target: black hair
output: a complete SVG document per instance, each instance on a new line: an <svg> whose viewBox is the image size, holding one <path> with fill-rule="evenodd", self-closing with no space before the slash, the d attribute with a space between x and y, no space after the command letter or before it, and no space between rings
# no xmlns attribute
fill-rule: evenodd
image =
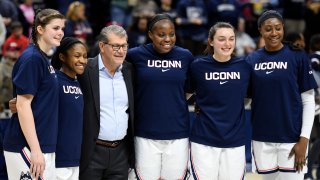
<svg viewBox="0 0 320 180"><path fill-rule="evenodd" d="M320 34L317 34L313 35L310 39L310 44L309 42L310 46L310 50L313 52L318 51L320 51Z"/></svg>
<svg viewBox="0 0 320 180"><path fill-rule="evenodd" d="M276 18L280 20L283 24L284 22L282 15L277 11L275 10L266 10L266 11L262 13L262 15L258 18L257 25L258 23L258 28L260 28L263 22L267 20L268 19L272 18Z"/></svg>
<svg viewBox="0 0 320 180"><path fill-rule="evenodd" d="M59 70L62 66L63 63L62 62L60 58L59 59L59 54L67 55L67 51L73 46L76 44L81 44L85 46L86 48L85 44L76 38L72 37L65 37L61 42L59 48L58 46L53 56L51 62L51 64L54 68Z"/></svg>
<svg viewBox="0 0 320 180"><path fill-rule="evenodd" d="M47 24L49 24L51 20L56 19L65 19L64 15L62 15L59 11L52 9L42 9L44 10L38 9L34 17L34 22L32 26L32 30L31 35L32 40L35 45L38 46L38 44L37 40L38 40L37 34L38 34L37 30L37 26L40 26L44 28Z"/></svg>
<svg viewBox="0 0 320 180"><path fill-rule="evenodd" d="M163 14L157 14L153 17L152 18L149 22L148 27L148 31L151 31L154 26L158 21L166 19L167 20L168 20L174 24L174 22L171 17L171 16L165 13Z"/></svg>
<svg viewBox="0 0 320 180"><path fill-rule="evenodd" d="M17 28L21 28L22 30L23 27L20 21L13 21L10 26L11 32L15 29Z"/></svg>
<svg viewBox="0 0 320 180"><path fill-rule="evenodd" d="M301 40L302 39L302 35L300 33L294 32L292 32L288 34L285 36L285 42L291 43L297 41L297 40Z"/></svg>

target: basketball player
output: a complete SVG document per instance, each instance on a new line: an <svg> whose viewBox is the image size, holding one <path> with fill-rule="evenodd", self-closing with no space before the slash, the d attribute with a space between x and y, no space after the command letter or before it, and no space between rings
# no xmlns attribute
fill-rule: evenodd
<svg viewBox="0 0 320 180"><path fill-rule="evenodd" d="M176 38L174 23L168 14L158 14L151 19L148 28L148 35L152 42L129 50L127 56L127 60L135 66L136 75L135 88L135 119L135 142L136 164L135 168L138 179L183 179L186 175L187 171L189 147L189 120L188 111L185 94L185 85L190 64L193 60L193 56L190 51L177 46L175 46Z"/></svg>
<svg viewBox="0 0 320 180"><path fill-rule="evenodd" d="M314 94L314 89L316 86L307 54L302 50L290 46L281 42L284 35L284 21L280 13L274 10L268 10L261 15L258 20L258 27L261 35L265 42L266 46L249 55L247 58L253 69L252 86L252 120L253 124L252 145L255 169L266 180L272 180L276 179L283 180L287 180L291 179L298 180L302 180L306 171L307 146L313 122L315 109Z"/></svg>
<svg viewBox="0 0 320 180"><path fill-rule="evenodd" d="M30 175L34 178L55 179L55 156L58 128L58 96L59 96L57 75L54 69L50 64L48 56L47 56L52 49L60 45L60 42L64 35L64 27L65 19L63 15L57 11L52 9L44 9L37 12L32 29L32 39L33 43L28 46L18 59L13 68L13 77L14 95L17 99L17 108L19 113L14 113L8 124L4 139L4 153L6 161L8 174L9 179L31 178Z"/></svg>
<svg viewBox="0 0 320 180"><path fill-rule="evenodd" d="M245 148L246 134L244 100L246 96L251 72L251 68L243 58L236 58L232 56L235 46L236 41L235 30L231 24L223 22L218 22L209 30L208 44L205 53L209 55L196 59L191 65L191 83L196 96L196 103L199 109L190 135L191 147L191 162L192 172L194 179L213 179L217 180L236 179L243 179L245 172Z"/></svg>

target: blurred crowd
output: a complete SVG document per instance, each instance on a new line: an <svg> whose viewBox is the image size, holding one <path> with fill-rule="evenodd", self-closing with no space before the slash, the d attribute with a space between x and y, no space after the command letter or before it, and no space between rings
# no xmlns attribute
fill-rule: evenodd
<svg viewBox="0 0 320 180"><path fill-rule="evenodd" d="M146 43L148 40L146 37L147 22L155 13L168 13L173 18L177 28L177 35L178 39L177 44L188 49L196 56L202 54L201 50L205 47L207 39L208 30L211 25L218 21L224 21L229 22L238 29L236 55L241 56L248 54L261 45L259 39L259 33L257 29L257 19L265 9L275 9L282 13L285 20L285 31L288 36L292 33L298 33L304 36L304 41L308 42L313 34L320 32L320 27L316 25L319 18L320 0L224 0L179 0L175 1L169 0L82 0L78 1L66 0L48 1L50 0L0 0L0 13L5 27L0 30L1 34L0 45L2 45L4 41L11 33L14 22L20 22L22 27L24 36L29 37L31 27L36 9L43 8L50 8L57 9L67 17L67 22L65 32L65 36L72 36L78 38L90 47L90 57L96 56L95 40L102 27L111 24L116 24L121 25L128 31L130 48ZM305 49L309 50L309 44L305 42Z"/></svg>

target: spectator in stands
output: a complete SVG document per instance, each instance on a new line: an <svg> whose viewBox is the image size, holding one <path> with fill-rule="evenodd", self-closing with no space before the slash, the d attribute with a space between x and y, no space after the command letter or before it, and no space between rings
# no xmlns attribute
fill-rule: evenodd
<svg viewBox="0 0 320 180"><path fill-rule="evenodd" d="M130 5L128 0L111 0L111 20L112 22L116 22L117 24L122 26L125 28L126 28L132 24L132 16L131 12L132 8Z"/></svg>
<svg viewBox="0 0 320 180"><path fill-rule="evenodd" d="M4 22L3 18L0 13L0 60L1 62L2 52L2 46L6 38L6 34L7 32Z"/></svg>
<svg viewBox="0 0 320 180"><path fill-rule="evenodd" d="M280 3L280 5L283 9L283 14L285 26L285 33L287 34L293 32L300 33L305 33L306 23L304 18L306 14L306 4L305 0L281 0Z"/></svg>
<svg viewBox="0 0 320 180"><path fill-rule="evenodd" d="M141 16L143 17L134 17L132 25L128 28L127 32L128 36L128 42L131 48L144 44L147 42L147 29L148 19L149 18Z"/></svg>
<svg viewBox="0 0 320 180"><path fill-rule="evenodd" d="M26 24L24 28L24 31L27 32L23 34L28 37L31 35L32 27L33 22L35 13L33 7L33 0L23 0L23 3L19 5L19 8L22 14L22 15L26 22Z"/></svg>
<svg viewBox="0 0 320 180"><path fill-rule="evenodd" d="M7 109L9 108L8 103L11 98L12 100L12 94L13 90L12 83L12 75L11 77L13 66L20 55L26 48L29 44L29 39L25 37L22 33L23 33L23 28L20 22L16 21L16 22L11 23L11 35L8 37L3 45L3 55L2 59L0 63L0 106L2 105L3 107Z"/></svg>
<svg viewBox="0 0 320 180"><path fill-rule="evenodd" d="M207 13L207 9L205 5L204 0L180 0L177 5L177 9L178 17L176 18L177 30L177 34L182 47L189 49L195 56L201 55L204 48L205 48L205 44L207 39L207 30L206 28L208 20Z"/></svg>
<svg viewBox="0 0 320 180"><path fill-rule="evenodd" d="M304 35L302 33L292 32L290 33L289 33L285 36L284 41L285 42L290 43L292 45L297 47L301 49L305 49L306 46L305 41Z"/></svg>
<svg viewBox="0 0 320 180"><path fill-rule="evenodd" d="M11 23L14 21L18 21L18 13L16 5L10 0L0 0L0 15L2 15L4 23L7 29L7 33L9 33Z"/></svg>
<svg viewBox="0 0 320 180"><path fill-rule="evenodd" d="M256 44L251 36L245 32L245 23L243 18L239 18L238 28L236 32L236 43L235 52L236 56L240 57L248 55L256 49Z"/></svg>
<svg viewBox="0 0 320 180"><path fill-rule="evenodd" d="M65 35L67 37L75 37L77 38L84 43L88 45L92 37L91 38L92 32L92 28L85 15L85 11L86 7L85 4L79 1L73 1L69 6L68 10L66 14L67 22L66 20Z"/></svg>

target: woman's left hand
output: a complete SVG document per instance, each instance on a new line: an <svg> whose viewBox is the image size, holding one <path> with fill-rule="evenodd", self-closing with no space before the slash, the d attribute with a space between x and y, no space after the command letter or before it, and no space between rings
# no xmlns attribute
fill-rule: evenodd
<svg viewBox="0 0 320 180"><path fill-rule="evenodd" d="M295 159L295 164L294 166L298 172L301 172L303 168L306 164L306 152L309 140L308 139L304 137L300 137L299 142L296 143L293 147L290 153L288 158L291 158L293 155Z"/></svg>

